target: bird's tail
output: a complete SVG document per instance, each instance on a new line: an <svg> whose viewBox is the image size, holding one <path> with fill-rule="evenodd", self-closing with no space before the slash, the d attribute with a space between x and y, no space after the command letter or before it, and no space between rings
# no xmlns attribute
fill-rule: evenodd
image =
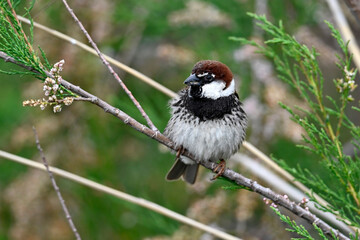
<svg viewBox="0 0 360 240"><path fill-rule="evenodd" d="M179 159L181 158L177 158L174 164L169 171L166 177L167 180L176 180L182 176L185 181L191 184L194 184L197 176L199 166L200 165L196 163L192 164L186 164Z"/></svg>

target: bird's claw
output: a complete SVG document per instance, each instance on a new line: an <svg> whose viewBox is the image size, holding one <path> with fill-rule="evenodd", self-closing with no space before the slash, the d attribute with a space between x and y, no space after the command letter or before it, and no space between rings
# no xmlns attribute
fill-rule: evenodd
<svg viewBox="0 0 360 240"><path fill-rule="evenodd" d="M221 159L218 165L218 166L212 171L216 173L217 171L217 174L211 178L211 181L215 180L225 172L226 166L226 162L222 159Z"/></svg>

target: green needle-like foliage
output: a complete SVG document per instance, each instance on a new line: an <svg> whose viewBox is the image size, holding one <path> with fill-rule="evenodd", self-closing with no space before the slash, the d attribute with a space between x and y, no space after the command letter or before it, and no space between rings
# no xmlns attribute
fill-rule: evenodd
<svg viewBox="0 0 360 240"><path fill-rule="evenodd" d="M41 79L45 79L46 75L44 71L44 67L32 46L33 38L33 27L30 28L30 37L26 35L20 23L16 17L13 6L18 4L14 3L10 6L7 1L2 0L0 3L0 51L5 52L9 56L13 58L20 63L31 68L37 72L21 72L17 71L7 72L5 73L12 74L31 74ZM49 65L45 66L49 69ZM31 9L32 7L28 8Z"/></svg>
<svg viewBox="0 0 360 240"><path fill-rule="evenodd" d="M20 64L27 67L30 71L20 71L16 70L8 71L4 71L0 69L0 72L8 74L30 74L43 81L44 83L44 88L43 88L46 98L35 100L31 99L23 102L23 106L40 106L41 109L45 109L46 106L53 105L53 112L60 112L63 105L69 105L73 102L73 98L78 96L60 84L62 78L60 75L64 62L63 60L51 66L41 48L39 48L44 62L44 64L41 62L33 47L33 26L31 18L30 30L30 36L27 35L17 17L14 7L18 5L20 1L10 1L0 0L0 50ZM28 16L30 16L30 10L33 8L34 0L29 9L25 9ZM47 76L50 72L51 78Z"/></svg>
<svg viewBox="0 0 360 240"><path fill-rule="evenodd" d="M324 182L314 171L306 169L300 166L296 169L290 167L283 161L279 161L281 165L295 176L297 180L308 186L311 190L326 200L329 204L325 206L318 203L314 197L310 196L311 200L317 202L319 209L338 215L339 219L352 226L360 227L360 158L359 154L360 146L360 128L346 116L345 110L349 103L354 100L350 93L358 86L354 82L357 71L351 68L351 55L348 50L347 45L342 39L339 33L330 23L326 22L332 32L332 36L336 39L343 53L343 57L337 56L339 61L337 65L342 72L343 78L332 80L338 92L336 98L324 95L323 89L324 81L330 82L331 80L325 80L318 63L316 50L300 44L295 38L286 33L281 23L277 27L263 16L248 14L258 21L258 25L271 37L262 45L243 38L230 38L243 44L250 44L257 47L261 53L273 60L280 79L287 83L298 92L300 97L307 103L308 109L298 107L292 108L283 103L279 104L290 113L293 120L303 128L307 134L303 136L304 143L300 147L315 153L323 164L331 181ZM346 155L343 150L343 136L351 135L354 147L354 155ZM352 107L356 112L360 109Z"/></svg>
<svg viewBox="0 0 360 240"><path fill-rule="evenodd" d="M274 211L280 218L280 220L284 222L289 225L290 228L286 228L287 231L296 233L302 237L303 238L291 238L294 239L300 239L315 240L305 228L304 226L300 225L300 226L294 221L289 218L289 217L282 214L281 213L277 208L271 207ZM322 239L327 239L324 235L320 228L315 228L319 231L319 235L322 236Z"/></svg>
<svg viewBox="0 0 360 240"><path fill-rule="evenodd" d="M304 226L300 225L300 226L294 221L289 218L289 217L282 214L281 213L277 208L271 207L274 211L280 218L280 220L289 225L290 228L286 228L287 231L295 233L296 233L303 238L290 238L293 240L305 239L308 240L314 240L314 239L306 229ZM315 225L317 224L313 224L314 228L317 232L321 239L327 240L328 239L320 228ZM337 240L338 239L333 233L332 235L333 239ZM352 237L351 239L356 239Z"/></svg>

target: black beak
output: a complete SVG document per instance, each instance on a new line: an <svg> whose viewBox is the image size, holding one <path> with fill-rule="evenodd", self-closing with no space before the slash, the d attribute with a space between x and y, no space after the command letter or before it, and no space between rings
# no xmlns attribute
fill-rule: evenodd
<svg viewBox="0 0 360 240"><path fill-rule="evenodd" d="M192 74L184 81L184 85L185 84L189 86L199 86L200 84L200 79L194 74Z"/></svg>

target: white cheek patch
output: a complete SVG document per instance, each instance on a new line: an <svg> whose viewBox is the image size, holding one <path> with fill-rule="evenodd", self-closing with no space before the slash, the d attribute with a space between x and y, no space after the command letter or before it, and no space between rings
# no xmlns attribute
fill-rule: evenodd
<svg viewBox="0 0 360 240"><path fill-rule="evenodd" d="M224 81L220 80L216 80L203 86L202 87L202 91L201 96L206 98L217 99L221 97L229 96L235 92L235 83L234 78L226 89L224 89L226 85Z"/></svg>

